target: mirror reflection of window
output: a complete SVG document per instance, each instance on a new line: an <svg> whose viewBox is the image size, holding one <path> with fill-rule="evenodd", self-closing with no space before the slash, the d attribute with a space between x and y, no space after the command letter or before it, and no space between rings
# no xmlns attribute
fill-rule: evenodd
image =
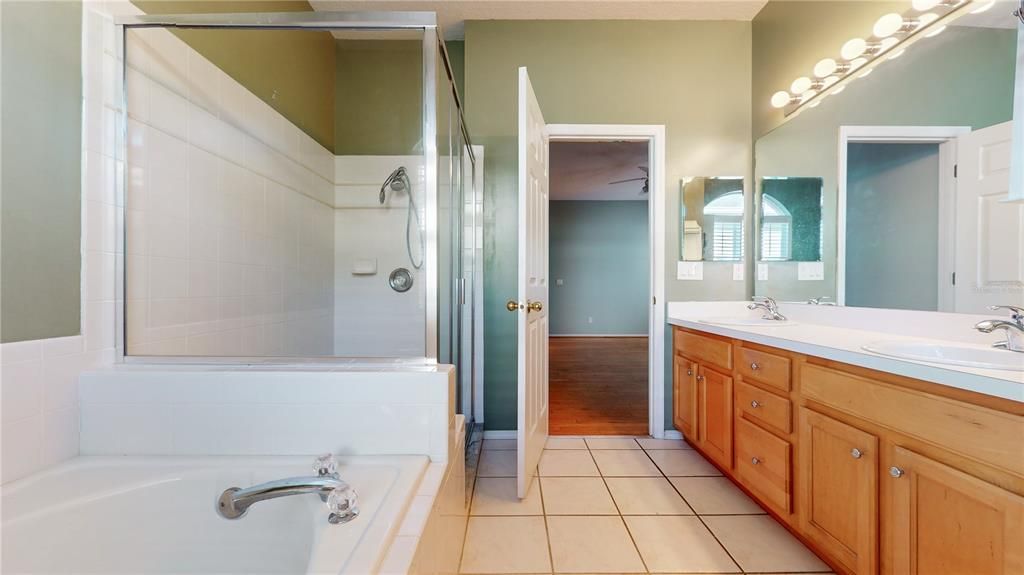
<svg viewBox="0 0 1024 575"><path fill-rule="evenodd" d="M743 261L743 193L741 189L736 191L730 191L713 199L705 205L704 216L706 232L710 236L705 247L705 259L712 261Z"/></svg>
<svg viewBox="0 0 1024 575"><path fill-rule="evenodd" d="M761 232L762 261L789 261L791 257L792 227L792 215L783 204L770 195L765 194L763 198L763 212Z"/></svg>

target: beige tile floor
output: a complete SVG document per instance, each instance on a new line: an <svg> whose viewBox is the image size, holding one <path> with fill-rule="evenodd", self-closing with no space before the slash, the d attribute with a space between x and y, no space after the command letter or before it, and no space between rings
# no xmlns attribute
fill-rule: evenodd
<svg viewBox="0 0 1024 575"><path fill-rule="evenodd" d="M463 574L662 573L829 573L829 568L683 441L617 437L551 438L538 467L539 477L524 500L516 498L516 455L514 440L484 440L473 495L461 566Z"/></svg>

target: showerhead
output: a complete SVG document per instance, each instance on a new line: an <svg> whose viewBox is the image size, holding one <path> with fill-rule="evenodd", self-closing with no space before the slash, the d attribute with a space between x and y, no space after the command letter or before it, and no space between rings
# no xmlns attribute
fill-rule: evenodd
<svg viewBox="0 0 1024 575"><path fill-rule="evenodd" d="M391 173L381 186L379 194L379 203L384 205L386 198L386 191L389 186L392 191L398 192L407 190L408 176L404 166L400 166Z"/></svg>

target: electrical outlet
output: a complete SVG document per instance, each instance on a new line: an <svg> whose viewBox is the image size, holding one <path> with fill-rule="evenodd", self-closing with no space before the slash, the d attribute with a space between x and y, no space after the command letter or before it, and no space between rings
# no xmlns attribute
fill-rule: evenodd
<svg viewBox="0 0 1024 575"><path fill-rule="evenodd" d="M820 281L824 279L824 269L823 262L798 262L798 281Z"/></svg>
<svg viewBox="0 0 1024 575"><path fill-rule="evenodd" d="M587 318L588 324L592 324L593 322L593 318L591 317L589 317Z"/></svg>
<svg viewBox="0 0 1024 575"><path fill-rule="evenodd" d="M733 264L732 276L734 281L743 281L745 274L745 264L740 263L738 264Z"/></svg>
<svg viewBox="0 0 1024 575"><path fill-rule="evenodd" d="M697 262L681 261L677 263L677 280L703 280L703 262Z"/></svg>
<svg viewBox="0 0 1024 575"><path fill-rule="evenodd" d="M563 279L559 278L557 278L555 284L556 282L556 286L562 286L564 283Z"/></svg>
<svg viewBox="0 0 1024 575"><path fill-rule="evenodd" d="M768 268L767 264L761 263L757 263L757 281L768 281Z"/></svg>

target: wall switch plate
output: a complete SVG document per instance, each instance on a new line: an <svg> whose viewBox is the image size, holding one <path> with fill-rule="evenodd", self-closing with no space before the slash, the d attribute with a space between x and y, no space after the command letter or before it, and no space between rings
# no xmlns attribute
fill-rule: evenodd
<svg viewBox="0 0 1024 575"><path fill-rule="evenodd" d="M757 263L757 281L768 281L768 268L767 264L761 263Z"/></svg>
<svg viewBox="0 0 1024 575"><path fill-rule="evenodd" d="M681 261L677 263L677 280L703 280L703 262L695 262Z"/></svg>
<svg viewBox="0 0 1024 575"><path fill-rule="evenodd" d="M745 274L745 264L739 263L741 264L733 264L732 275L732 279L735 281L743 281Z"/></svg>
<svg viewBox="0 0 1024 575"><path fill-rule="evenodd" d="M556 286L562 286L564 283L563 279L559 278L557 279L556 280Z"/></svg>
<svg viewBox="0 0 1024 575"><path fill-rule="evenodd" d="M823 262L798 262L798 281L817 281L824 280L824 267Z"/></svg>

